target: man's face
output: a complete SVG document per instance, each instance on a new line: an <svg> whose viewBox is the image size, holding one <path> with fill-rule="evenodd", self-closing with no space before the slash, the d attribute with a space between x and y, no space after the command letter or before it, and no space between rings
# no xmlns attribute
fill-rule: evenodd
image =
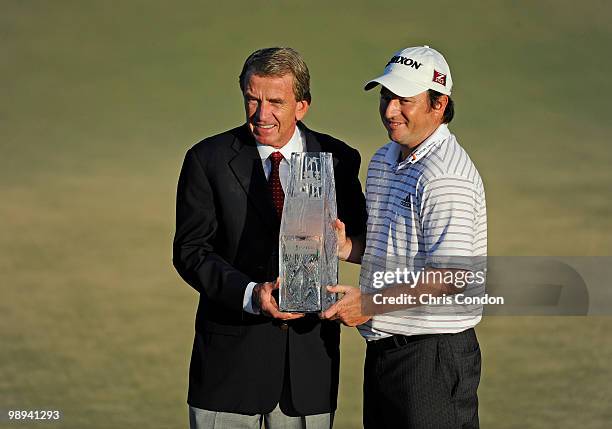
<svg viewBox="0 0 612 429"><path fill-rule="evenodd" d="M442 118L446 102L442 102L443 106L438 106L435 108L431 108L429 102L429 97L426 91L411 97L400 97L383 87L380 94L380 104L379 108L380 114L383 124L387 130L390 139L400 144L409 148L413 148L429 137L442 122Z"/></svg>
<svg viewBox="0 0 612 429"><path fill-rule="evenodd" d="M293 91L293 74L287 74L280 77L270 76L261 76L250 74L246 83L244 93L245 110L248 126L256 141L264 145L271 146L278 149L284 146L291 138L295 130L296 123L304 117L310 105L305 101L296 101L295 95Z"/></svg>

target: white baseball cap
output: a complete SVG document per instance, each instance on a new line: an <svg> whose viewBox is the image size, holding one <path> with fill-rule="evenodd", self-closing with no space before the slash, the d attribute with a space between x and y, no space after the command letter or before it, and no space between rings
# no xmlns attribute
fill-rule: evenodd
<svg viewBox="0 0 612 429"><path fill-rule="evenodd" d="M395 94L401 97L410 97L431 89L450 96L452 87L452 80L448 64L443 56L436 50L426 45L424 46L406 48L395 53L386 66L382 75L366 83L364 89L369 90L380 84Z"/></svg>

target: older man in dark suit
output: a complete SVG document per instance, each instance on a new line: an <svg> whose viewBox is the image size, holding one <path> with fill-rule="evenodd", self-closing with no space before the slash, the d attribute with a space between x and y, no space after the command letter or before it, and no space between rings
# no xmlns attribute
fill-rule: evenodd
<svg viewBox="0 0 612 429"><path fill-rule="evenodd" d="M279 229L285 188L288 180L289 159L292 152L332 152L337 193L338 216L346 222L347 234L357 236L364 233L366 217L364 198L358 177L360 158L359 153L338 139L309 130L301 121L310 107L309 73L307 66L297 52L289 48L269 48L256 51L247 58L239 79L244 98L246 121L244 125L203 140L188 151L180 175L177 194L177 219L173 262L183 279L199 292L199 299L190 369L188 401L192 428L276 428L331 428L337 401L340 327L335 321L322 321L315 315L280 313L276 300Z"/></svg>

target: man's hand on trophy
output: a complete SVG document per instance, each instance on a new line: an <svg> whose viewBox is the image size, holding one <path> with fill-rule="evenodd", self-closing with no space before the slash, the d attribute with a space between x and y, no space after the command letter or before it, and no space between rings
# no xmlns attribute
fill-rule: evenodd
<svg viewBox="0 0 612 429"><path fill-rule="evenodd" d="M342 293L345 295L329 308L321 314L321 318L332 320L339 320L345 325L353 327L367 322L372 316L363 315L361 311L361 292L359 288L342 285L338 285L336 286L327 286L327 291L334 293Z"/></svg>
<svg viewBox="0 0 612 429"><path fill-rule="evenodd" d="M269 317L281 320L291 320L300 318L305 315L302 313L290 313L280 312L276 299L272 294L273 291L278 289L280 284L280 279L277 278L276 282L259 283L253 288L252 299L254 308L257 308L263 314Z"/></svg>
<svg viewBox="0 0 612 429"><path fill-rule="evenodd" d="M340 219L336 219L333 225L336 232L337 239L338 245L338 258L341 260L346 261L350 255L352 246L352 242L350 238L346 236L345 225Z"/></svg>
<svg viewBox="0 0 612 429"><path fill-rule="evenodd" d="M358 236L350 237L346 235L345 224L340 219L336 219L333 225L336 233L338 245L338 257L340 260L359 264L361 261L365 246L365 235L363 234Z"/></svg>

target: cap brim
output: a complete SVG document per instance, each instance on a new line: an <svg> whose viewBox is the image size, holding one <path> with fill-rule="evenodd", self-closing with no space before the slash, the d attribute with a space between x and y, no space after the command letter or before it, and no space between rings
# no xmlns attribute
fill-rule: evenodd
<svg viewBox="0 0 612 429"><path fill-rule="evenodd" d="M395 94L401 97L412 97L430 89L425 85L409 81L391 73L388 73L369 81L365 85L363 89L367 91L375 87L379 84L385 87Z"/></svg>

